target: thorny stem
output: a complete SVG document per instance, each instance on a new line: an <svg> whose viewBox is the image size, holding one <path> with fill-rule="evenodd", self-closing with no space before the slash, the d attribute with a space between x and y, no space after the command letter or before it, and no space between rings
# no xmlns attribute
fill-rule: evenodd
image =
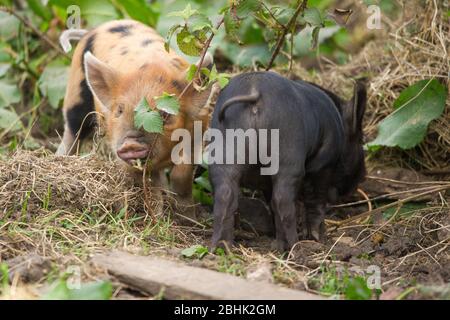
<svg viewBox="0 0 450 320"><path fill-rule="evenodd" d="M200 73L201 71L201 67L203 63L208 50L215 35L215 33L211 31L211 34L205 43L200 59L198 67L194 75L192 80L190 82L184 89L179 96L178 99L181 99L183 96L187 91L193 84L196 78ZM219 29L222 24L223 24L224 20L224 15L217 24L215 28L215 29Z"/></svg>
<svg viewBox="0 0 450 320"><path fill-rule="evenodd" d="M4 6L0 6L0 11L2 11L14 16L19 20L27 27L31 30L48 44L60 54L66 57L66 58L70 58L70 56L62 50L59 46L54 43L44 34L30 22L27 18L22 16L16 12L11 8L6 7Z"/></svg>
<svg viewBox="0 0 450 320"><path fill-rule="evenodd" d="M281 49L283 45L284 41L285 38L287 34L292 28L294 26L298 16L304 11L307 5L307 0L303 0L298 6L295 12L284 29L280 37L278 38L276 46L271 58L271 59L266 69L266 71L268 71L272 68L273 64Z"/></svg>
<svg viewBox="0 0 450 320"><path fill-rule="evenodd" d="M286 27L286 26L281 23L275 16L267 5L262 1L259 3L264 7L275 22L284 30L288 29Z"/></svg>

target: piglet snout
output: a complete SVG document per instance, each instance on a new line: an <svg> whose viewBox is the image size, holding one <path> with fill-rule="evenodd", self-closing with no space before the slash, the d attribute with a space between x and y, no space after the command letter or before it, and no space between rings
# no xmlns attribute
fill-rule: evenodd
<svg viewBox="0 0 450 320"><path fill-rule="evenodd" d="M117 154L119 158L128 163L130 163L135 160L141 159L145 159L147 158L149 153L149 149L147 146L137 142L133 140L128 140L123 143L121 147L117 150Z"/></svg>

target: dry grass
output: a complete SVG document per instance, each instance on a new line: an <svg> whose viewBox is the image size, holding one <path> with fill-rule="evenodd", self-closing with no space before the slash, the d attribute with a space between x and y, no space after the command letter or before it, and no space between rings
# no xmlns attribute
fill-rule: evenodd
<svg viewBox="0 0 450 320"><path fill-rule="evenodd" d="M331 63L323 65L323 71L312 75L301 67L301 63L295 67L294 73L301 77L317 83L350 98L353 78L364 76L368 77L370 85L365 123L365 134L369 142L376 137L378 123L393 111L393 103L402 90L420 80L435 78L449 87L450 53L450 23L443 4L439 1L426 1L426 5L420 5L418 1L403 1L403 18L382 30L377 30L372 32L376 39L368 43L366 47L347 64L342 66L337 66ZM450 132L449 128L450 116L450 97L447 97L446 107L443 116L431 123L425 141L415 148L407 151L401 151L393 149L386 149L381 152L379 158L396 165L407 166L413 165L417 169L436 170L444 168L448 170L448 160L450 156Z"/></svg>
<svg viewBox="0 0 450 320"><path fill-rule="evenodd" d="M38 213L39 209L53 210L63 208L68 211L95 210L102 212L117 212L127 206L136 211L142 211L142 196L139 189L130 187L130 181L122 170L112 162L106 162L92 156L82 157L57 157L49 154L26 152L21 150L15 153L12 157L0 162L0 206L4 214L14 211L20 211L20 206L30 206L28 211L25 207L25 211Z"/></svg>

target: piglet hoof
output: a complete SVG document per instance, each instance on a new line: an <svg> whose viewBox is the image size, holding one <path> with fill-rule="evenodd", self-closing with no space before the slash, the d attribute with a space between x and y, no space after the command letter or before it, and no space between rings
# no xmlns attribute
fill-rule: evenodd
<svg viewBox="0 0 450 320"><path fill-rule="evenodd" d="M326 230L325 223L323 222L318 225L311 228L311 232L310 233L312 240L314 240L320 243L325 243L326 241Z"/></svg>
<svg viewBox="0 0 450 320"><path fill-rule="evenodd" d="M272 251L276 251L280 253L284 253L284 252L288 251L288 246L286 242L278 239L277 239L273 241L272 241L271 245L271 249Z"/></svg>

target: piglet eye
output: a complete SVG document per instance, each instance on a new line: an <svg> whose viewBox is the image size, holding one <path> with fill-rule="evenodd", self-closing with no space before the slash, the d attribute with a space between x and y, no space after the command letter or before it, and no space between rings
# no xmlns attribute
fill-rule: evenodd
<svg viewBox="0 0 450 320"><path fill-rule="evenodd" d="M124 111L124 106L123 104L119 104L117 107L116 116L118 117L122 115Z"/></svg>

